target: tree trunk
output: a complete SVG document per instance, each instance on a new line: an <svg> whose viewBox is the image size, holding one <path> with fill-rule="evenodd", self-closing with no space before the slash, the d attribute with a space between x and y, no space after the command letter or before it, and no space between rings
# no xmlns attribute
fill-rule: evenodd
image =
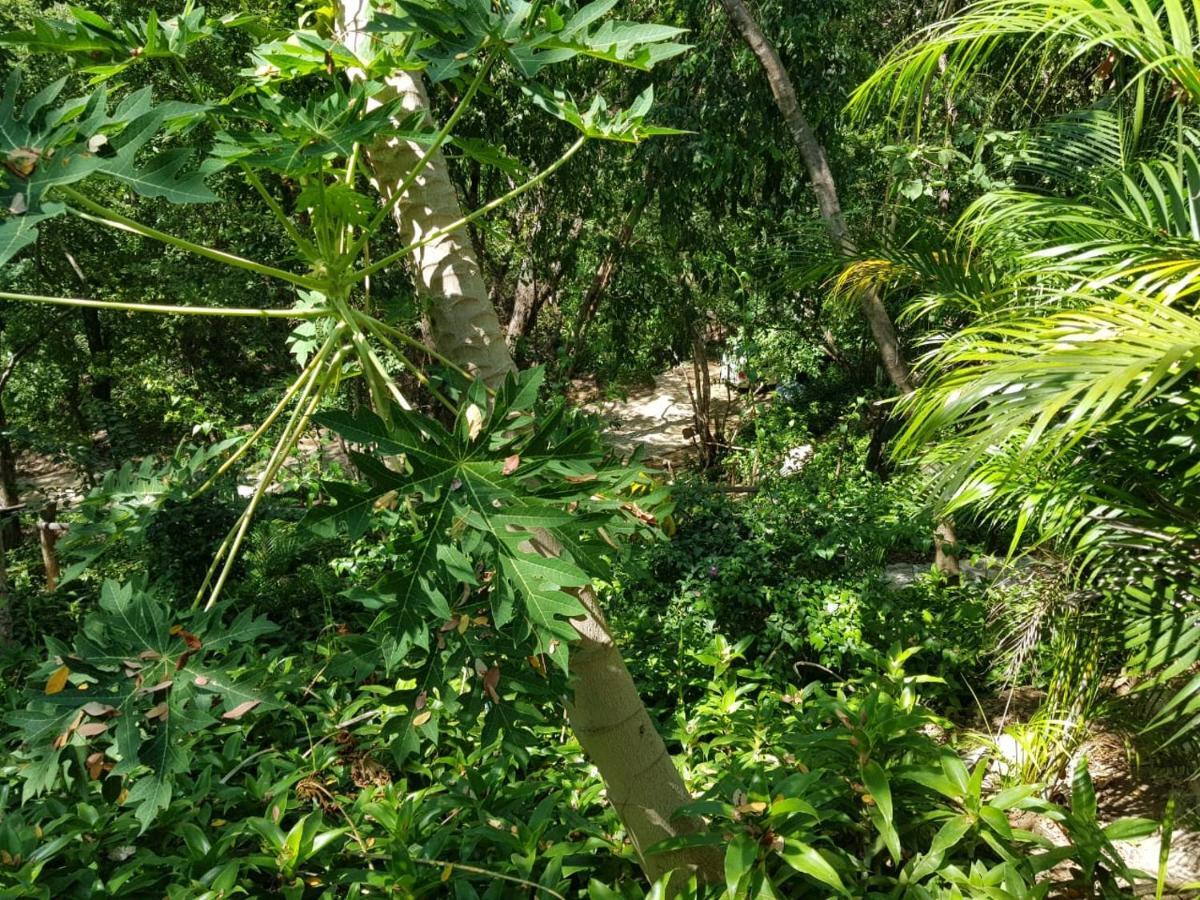
<svg viewBox="0 0 1200 900"><path fill-rule="evenodd" d="M730 21L761 64L778 107L801 154L827 231L836 249L849 256L855 250L840 204L835 181L824 148L801 111L793 84L775 48L766 37L742 0L720 0ZM901 394L912 392L914 385L892 321L880 297L873 288L861 293L861 305L889 378Z"/></svg>
<svg viewBox="0 0 1200 900"><path fill-rule="evenodd" d="M8 433L9 428L6 410L0 397L0 506L7 509L20 506L20 498L16 470L16 458L13 446ZM6 515L0 521L0 528L3 532L4 545L10 548L16 547L20 541L20 523L16 515Z"/></svg>
<svg viewBox="0 0 1200 900"><path fill-rule="evenodd" d="M630 243L637 225L650 200L651 190L645 189L627 214L623 223L600 264L582 301L569 352L567 370L568 376L574 373L584 345L587 331L596 314L601 299L609 284L621 257Z"/></svg>
<svg viewBox="0 0 1200 900"><path fill-rule="evenodd" d="M730 21L761 64L778 107L801 154L827 231L836 249L847 257L855 252L855 248L841 208L836 185L825 150L802 112L794 86L775 48L765 35L742 0L720 0ZM878 349L887 375L899 393L908 394L914 390L915 384L889 313L875 289L869 286L860 293L860 303ZM958 560L946 547L953 547L957 542L952 523L948 520L939 524L935 534L935 565L951 578L958 575Z"/></svg>
<svg viewBox="0 0 1200 900"><path fill-rule="evenodd" d="M652 880L675 868L689 868L717 881L721 874L721 856L702 849L647 856L644 849L661 840L694 832L701 825L695 819L671 820L676 810L691 798L637 691L591 590L579 592L587 613L572 622L580 637L572 650L572 698L568 705L569 720L583 748L604 779L609 797L641 855L643 869ZM465 231L417 252L418 287L429 300L436 349L495 387L515 367L503 339L494 306L490 303L469 238ZM437 154L397 208L397 224L405 238L423 234L461 217L461 209L442 154ZM405 142L390 142L384 147L373 147L369 154L375 186L386 199L416 163L418 150ZM362 57L370 52L364 26L369 17L369 0L343 0L340 11L348 47ZM407 109L428 109L424 89L410 72L399 71L385 79L384 91L404 97ZM554 555L562 552L549 534L534 536L542 551Z"/></svg>
<svg viewBox="0 0 1200 900"><path fill-rule="evenodd" d="M466 227L461 225L447 235L413 251L415 290L429 317L432 341L451 361L492 384L514 369ZM435 153L395 207L393 216L402 241L409 244L434 231L444 228L461 217L461 207L442 152ZM419 144L394 138L376 142L366 152L374 176L373 183L385 201L390 200L395 188L415 166L425 149ZM397 70L384 80L382 90L370 101L373 107L398 97L405 112L428 111L428 99L419 73ZM340 9L347 47L362 58L370 55L370 38L363 29L370 17L370 0L345 0Z"/></svg>
<svg viewBox="0 0 1200 900"><path fill-rule="evenodd" d="M85 336L94 369L99 370L102 374L93 373L91 392L94 399L104 402L111 402L112 392L112 381L109 365L108 349L98 311L90 308L81 308L80 312L83 320ZM73 255L68 251L65 256L86 293L88 289L88 282L85 274Z"/></svg>

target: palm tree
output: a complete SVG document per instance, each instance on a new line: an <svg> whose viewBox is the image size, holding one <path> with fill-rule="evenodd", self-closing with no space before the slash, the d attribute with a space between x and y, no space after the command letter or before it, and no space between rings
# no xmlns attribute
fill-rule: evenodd
<svg viewBox="0 0 1200 900"><path fill-rule="evenodd" d="M935 89L951 97L969 83L988 80L990 89L1039 84L1045 97L1090 95L1093 105L1033 125L1016 185L978 198L949 234L861 253L836 281L841 292L901 286L913 296L908 315L930 325L929 350L919 364L921 387L902 401L906 424L895 449L930 468L945 513L968 511L1012 527L1014 542L1050 544L1067 556L1080 598L1070 613L1115 642L1148 689L1173 689L1150 724L1168 744L1200 731L1200 676L1178 685L1200 656L1200 607L1194 587L1200 572L1200 468L1196 462L1200 427L1200 315L1200 161L1192 102L1200 98L1197 8L1180 0L983 0L927 30L895 54L856 92L851 107L860 114L881 104L908 127L918 128L928 92ZM1068 707L1090 692L1105 641L1074 642L1058 672L1087 672L1061 695ZM1093 655L1080 666L1081 645Z"/></svg>

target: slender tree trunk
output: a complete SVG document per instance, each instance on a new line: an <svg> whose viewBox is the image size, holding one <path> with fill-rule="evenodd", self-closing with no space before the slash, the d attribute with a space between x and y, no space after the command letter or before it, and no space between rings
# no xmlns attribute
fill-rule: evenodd
<svg viewBox="0 0 1200 900"><path fill-rule="evenodd" d="M112 379L110 374L108 348L98 311L90 308L81 308L80 312L83 320L85 336L93 366L100 374L93 373L91 391L92 397L106 403L111 401L112 393ZM68 251L65 256L86 293L89 286L84 272L73 255Z"/></svg>
<svg viewBox="0 0 1200 900"><path fill-rule="evenodd" d="M643 191L629 211L597 270L582 301L570 347L567 372L568 376L575 371L584 345L587 332L595 316L602 298L616 270L621 257L631 242L635 230L650 200L651 189Z"/></svg>
<svg viewBox="0 0 1200 900"><path fill-rule="evenodd" d="M539 290L538 285L532 274L532 261L526 260L519 273L514 291L512 310L506 329L506 344L510 353L514 351L521 339L527 335L532 326L539 303Z"/></svg>
<svg viewBox="0 0 1200 900"><path fill-rule="evenodd" d="M17 480L15 451L8 433L9 428L6 410L0 397L0 507L7 509L20 506L20 496ZM10 548L17 546L20 540L20 524L17 515L5 515L0 520L0 529L3 533L4 545Z"/></svg>
<svg viewBox="0 0 1200 900"><path fill-rule="evenodd" d="M848 257L855 249L841 208L835 180L824 148L802 112L794 86L774 46L764 34L743 0L720 0L731 23L757 58L764 71L777 105L799 150L810 179L823 222L836 249ZM878 349L887 375L899 393L908 394L914 390L915 384L891 318L881 298L872 286L860 293L860 303ZM947 520L939 524L935 532L935 563L942 572L952 577L958 576L958 562L951 549L957 542L952 522Z"/></svg>
<svg viewBox="0 0 1200 900"><path fill-rule="evenodd" d="M609 797L641 855L645 872L650 879L676 868L691 868L714 880L721 876L721 854L693 850L647 856L644 849L661 840L693 832L702 825L693 819L672 820L673 814L691 798L639 695L591 590L579 592L587 614L572 622L580 637L572 649L572 698L568 705L569 720L583 748L604 779ZM435 248L422 248L415 260L420 288L429 299L436 348L495 386L513 367L493 304L489 301L466 230L457 238L439 242ZM438 153L398 207L397 224L405 238L426 233L459 217L462 212L443 157ZM378 190L386 199L415 164L418 150L404 142L372 148L369 157ZM369 17L369 0L343 0L340 12L348 46L362 57L369 53L364 25ZM385 91L404 97L408 109L427 109L424 89L411 73L400 71L385 79ZM556 556L561 550L551 536L542 532L533 538L542 552Z"/></svg>
<svg viewBox="0 0 1200 900"><path fill-rule="evenodd" d="M794 86L774 46L767 38L742 0L720 0L733 26L760 62L779 109L801 154L825 226L836 249L847 256L855 250L840 204L836 184L824 149L801 110ZM861 293L861 305L889 378L900 393L912 392L914 384L892 321L881 299L872 288Z"/></svg>

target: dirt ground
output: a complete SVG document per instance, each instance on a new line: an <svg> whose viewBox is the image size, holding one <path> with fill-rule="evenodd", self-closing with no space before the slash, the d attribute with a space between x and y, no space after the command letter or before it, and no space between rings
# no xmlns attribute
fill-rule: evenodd
<svg viewBox="0 0 1200 900"><path fill-rule="evenodd" d="M649 460L676 467L694 464L696 457L695 441L690 435L695 422L688 388L693 376L692 366L689 362L668 370L657 377L651 385L630 390L623 398L606 398L593 382L582 378L573 383L571 395L573 401L588 411L597 414L604 422L606 435L621 452L631 452L639 445L644 446ZM713 361L710 365L710 392L715 414L729 417L732 424L740 414L744 403L743 396L720 382L720 365Z"/></svg>

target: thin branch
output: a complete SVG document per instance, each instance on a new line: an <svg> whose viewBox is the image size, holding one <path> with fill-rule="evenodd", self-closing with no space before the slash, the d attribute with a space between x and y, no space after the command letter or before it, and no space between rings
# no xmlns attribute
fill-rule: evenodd
<svg viewBox="0 0 1200 900"><path fill-rule="evenodd" d="M252 318L309 319L327 317L333 314L327 309L265 309L187 306L135 303L21 294L0 291L0 300L8 300L52 305L137 312L146 312L167 315L181 315Z"/></svg>
<svg viewBox="0 0 1200 900"><path fill-rule="evenodd" d="M72 213L85 219L150 238L200 256L313 290L322 290L322 285L314 279L292 273L229 253L204 246L150 227L99 204L72 188L60 185L55 190L79 206L89 210L90 214L69 206Z"/></svg>

